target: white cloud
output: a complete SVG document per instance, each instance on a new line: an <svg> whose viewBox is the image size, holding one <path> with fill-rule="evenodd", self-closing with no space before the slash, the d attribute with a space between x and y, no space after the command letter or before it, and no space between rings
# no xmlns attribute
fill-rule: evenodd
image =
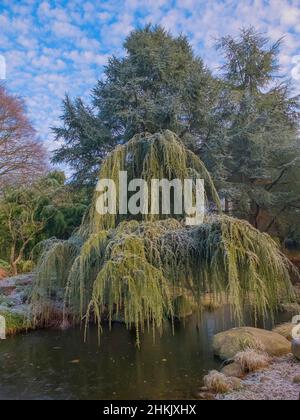
<svg viewBox="0 0 300 420"><path fill-rule="evenodd" d="M281 18L281 22L285 25L296 25L300 20L300 12L299 8L293 7L289 7L285 6L282 10Z"/></svg>
<svg viewBox="0 0 300 420"><path fill-rule="evenodd" d="M85 67L94 64L101 66L106 64L109 56L109 54L103 54L103 55L91 52L92 51L84 51L80 52L76 50L66 53L65 57L66 57L71 60L75 63Z"/></svg>
<svg viewBox="0 0 300 420"><path fill-rule="evenodd" d="M74 40L78 39L83 36L82 32L78 27L67 22L61 21L54 21L51 28L53 33L58 37L65 38L69 38L73 40Z"/></svg>
<svg viewBox="0 0 300 420"><path fill-rule="evenodd" d="M67 91L73 96L86 96L102 73L104 65L111 54L123 54L122 45L125 38L134 27L150 22L163 25L174 34L186 33L194 49L215 72L220 64L220 54L214 50L215 39L227 34L236 35L241 27L252 25L269 36L273 42L284 35L284 45L279 58L285 74L293 77L300 91L299 83L300 29L300 7L299 0L158 0L115 0L97 1L68 0L64 2L24 0L20 2L15 0L1 0L0 23L0 54L5 55L7 63L7 82L11 90L27 99L28 109L41 137L53 148L53 137L48 127L59 123L61 100Z"/></svg>

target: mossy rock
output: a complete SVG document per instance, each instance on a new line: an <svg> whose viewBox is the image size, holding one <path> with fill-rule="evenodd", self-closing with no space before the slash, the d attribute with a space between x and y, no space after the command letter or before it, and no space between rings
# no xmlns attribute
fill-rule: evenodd
<svg viewBox="0 0 300 420"><path fill-rule="evenodd" d="M250 327L245 327L243 328L237 328L218 334L214 337L213 344L214 354L224 360L232 359L238 352L251 348L262 350L272 356L281 356L291 352L291 343L284 337L274 332Z"/></svg>

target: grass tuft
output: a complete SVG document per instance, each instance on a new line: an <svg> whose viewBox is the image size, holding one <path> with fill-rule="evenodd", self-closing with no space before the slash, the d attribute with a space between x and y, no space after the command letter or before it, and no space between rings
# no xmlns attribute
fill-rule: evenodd
<svg viewBox="0 0 300 420"><path fill-rule="evenodd" d="M240 352L235 356L234 361L240 364L242 368L245 373L253 372L264 369L268 367L271 361L271 358L266 353L258 352L257 350L253 349L247 349L241 352Z"/></svg>
<svg viewBox="0 0 300 420"><path fill-rule="evenodd" d="M227 377L223 374L217 371L212 371L207 375L203 378L204 385L210 392L221 394L227 393L233 390L231 379Z"/></svg>

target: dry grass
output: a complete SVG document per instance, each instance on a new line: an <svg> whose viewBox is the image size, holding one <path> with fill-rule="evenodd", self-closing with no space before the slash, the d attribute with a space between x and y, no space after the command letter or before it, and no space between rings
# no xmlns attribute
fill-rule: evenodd
<svg viewBox="0 0 300 420"><path fill-rule="evenodd" d="M258 353L263 353L265 352L265 348L261 341L255 337L246 333L244 334L242 334L239 339L239 348L243 350L244 351L250 349L251 349L257 352Z"/></svg>
<svg viewBox="0 0 300 420"><path fill-rule="evenodd" d="M293 382L293 377L300 375L300 363L291 354L280 358L275 358L270 367L263 371L251 374L243 381L243 388L241 391L217 395L216 400L231 400L235 401L240 400L249 400L253 401L257 400L274 401L293 401L299 401L299 386Z"/></svg>
<svg viewBox="0 0 300 420"><path fill-rule="evenodd" d="M244 351L240 352L235 356L234 360L241 365L242 368L246 373L253 372L264 369L268 367L271 361L270 357L265 353L261 352L256 351L258 350L252 349L247 349Z"/></svg>
<svg viewBox="0 0 300 420"><path fill-rule="evenodd" d="M292 341L292 330L294 326L293 324L289 323L285 323L283 324L282 324L273 329L273 332L277 333L282 336L286 338L287 340Z"/></svg>
<svg viewBox="0 0 300 420"><path fill-rule="evenodd" d="M230 378L226 377L224 374L220 373L217 371L211 371L208 375L204 377L204 386L209 389L209 391L222 394L232 391L232 384Z"/></svg>
<svg viewBox="0 0 300 420"><path fill-rule="evenodd" d="M217 371L212 371L204 377L204 385L206 389L213 393L223 394L234 391L239 391L242 387L240 379L233 377L229 377Z"/></svg>

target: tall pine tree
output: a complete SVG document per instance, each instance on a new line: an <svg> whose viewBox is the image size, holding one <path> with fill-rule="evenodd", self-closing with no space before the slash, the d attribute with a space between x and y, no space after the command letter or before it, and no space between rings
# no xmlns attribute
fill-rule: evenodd
<svg viewBox="0 0 300 420"><path fill-rule="evenodd" d="M63 103L62 127L54 129L57 139L63 140L63 145L54 153L54 162L67 163L74 170L74 180L81 183L95 183L101 161L114 145L127 142L136 134L143 132L155 133L160 130L169 129L177 134L195 151L203 147L211 135L212 127L212 117L215 111L219 89L219 85L200 59L194 55L188 40L184 36L174 37L160 27L148 25L143 29L133 31L124 43L126 54L124 58L111 57L105 70L103 79L99 81L92 93L92 107L88 107L79 99L72 101L67 97Z"/></svg>
<svg viewBox="0 0 300 420"><path fill-rule="evenodd" d="M227 197L231 202L236 215L250 220L255 227L267 232L288 233L282 232L284 224L283 219L289 218L291 214L297 218L296 208L300 206L300 146L298 130L299 116L299 102L297 97L292 97L290 84L279 78L278 56L281 40L271 46L267 38L250 28L242 30L239 38L235 39L230 36L221 39L219 45L225 56L224 75L224 94L226 98L224 113L227 109L226 136L226 158L224 164L227 170Z"/></svg>

